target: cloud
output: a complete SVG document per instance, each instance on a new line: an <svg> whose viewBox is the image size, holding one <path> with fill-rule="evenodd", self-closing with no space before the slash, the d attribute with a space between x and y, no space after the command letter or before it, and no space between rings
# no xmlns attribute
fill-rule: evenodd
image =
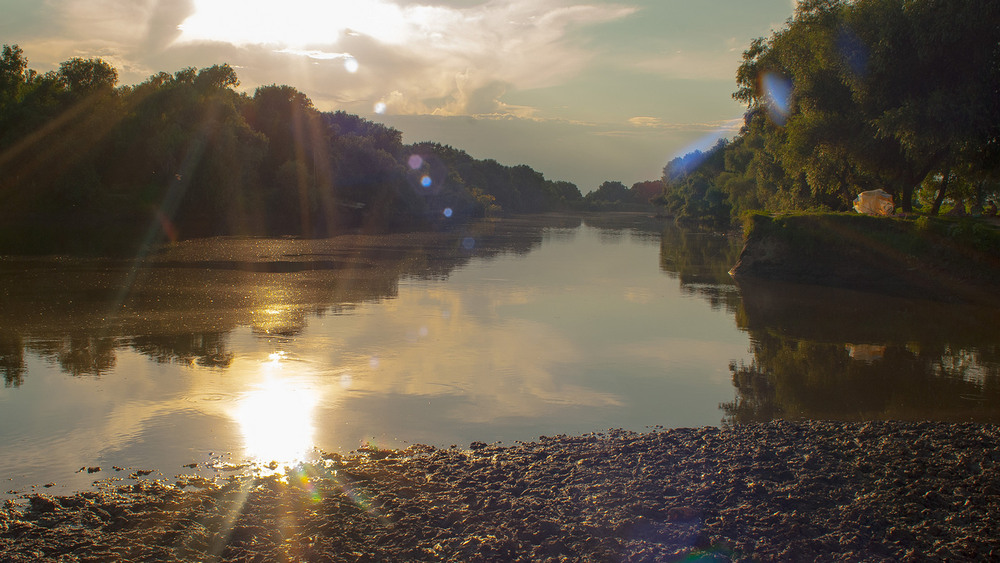
<svg viewBox="0 0 1000 563"><path fill-rule="evenodd" d="M637 127L649 127L656 128L663 125L663 121L657 117L640 116L629 118L628 122Z"/></svg>
<svg viewBox="0 0 1000 563"><path fill-rule="evenodd" d="M629 118L627 122L637 129L652 129L676 131L696 131L737 133L744 123L743 117L706 122L669 122L657 117L643 116ZM607 135L628 135L629 132L616 129L601 132Z"/></svg>
<svg viewBox="0 0 1000 563"><path fill-rule="evenodd" d="M329 52L318 50L288 49L281 49L274 52L308 57L308 58L320 60L332 60L354 58L348 53L343 53Z"/></svg>
<svg viewBox="0 0 1000 563"><path fill-rule="evenodd" d="M232 2L196 2L197 12L183 22L178 44L221 42L255 50L268 49L289 53L348 52L358 60L360 83L346 86L358 92L350 98L370 100L367 112L378 102L384 103L387 113L453 115L507 112L522 116L531 114L531 108L504 105L500 98L508 88L524 89L548 86L580 71L592 56L585 48L569 39L571 31L581 26L616 20L635 11L632 7L573 4L560 0L491 2L473 6L398 4L382 1L367 2L362 6L357 2L330 2L318 7L300 0L285 1L277 11L270 2L247 8L245 0L238 3L245 8L235 17ZM308 19L300 15L312 9Z"/></svg>
<svg viewBox="0 0 1000 563"><path fill-rule="evenodd" d="M31 4L31 11L9 10L5 5L0 11L10 17L11 33L6 33L5 25L0 25L7 41L20 44L34 69L44 71L57 68L60 63L74 57L100 57L119 69L123 84L134 81L162 68L150 69L147 59L171 43L178 34L177 26L194 8L189 0L48 0ZM45 25L36 25L41 20Z"/></svg>
<svg viewBox="0 0 1000 563"><path fill-rule="evenodd" d="M119 68L122 83L137 83L155 72L193 66L199 67L226 62L237 68L243 85L249 90L263 84L288 83L308 93L320 109L337 109L370 114L376 103L381 101L389 114L490 115L534 116L536 109L503 102L506 92L554 85L581 72L596 56L574 32L584 27L617 20L637 11L633 6L561 0L436 1L433 5L409 0L329 0L322 2L306 0L89 0L52 0L44 3L49 29L36 28L30 41L20 41L33 63L43 58L42 70L53 68L70 57L101 57ZM344 64L348 53L358 66Z"/></svg>
<svg viewBox="0 0 1000 563"><path fill-rule="evenodd" d="M193 13L194 9L193 0L155 0L155 4L147 15L146 35L143 49L153 51L161 50L171 44L178 39L181 33L179 25Z"/></svg>

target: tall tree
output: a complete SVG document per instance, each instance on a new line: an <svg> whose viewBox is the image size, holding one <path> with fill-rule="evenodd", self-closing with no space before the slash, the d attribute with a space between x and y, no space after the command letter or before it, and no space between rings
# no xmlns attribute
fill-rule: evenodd
<svg viewBox="0 0 1000 563"><path fill-rule="evenodd" d="M755 108L781 114L778 124L787 136L778 157L787 170L801 170L816 202L832 207L845 207L855 191L879 187L898 195L904 210L910 210L915 188L931 174L941 172L951 162L969 158L982 160L997 136L996 103L998 88L997 60L1000 55L1000 6L983 0L939 2L932 0L810 0L800 3L794 18L785 29L752 43L737 74L738 88L733 97ZM775 82L789 85L788 97L780 100L775 94Z"/></svg>

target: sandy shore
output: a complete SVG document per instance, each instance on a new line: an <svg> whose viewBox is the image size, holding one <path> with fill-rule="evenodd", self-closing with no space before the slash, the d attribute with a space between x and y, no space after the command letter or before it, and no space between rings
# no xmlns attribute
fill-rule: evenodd
<svg viewBox="0 0 1000 563"><path fill-rule="evenodd" d="M993 425L879 422L865 423L779 422L728 429L672 429L639 434L621 431L575 437L559 436L505 447L474 443L466 450L415 446L402 451L361 450L350 456L328 455L322 462L292 471L283 477L246 478L215 482L183 476L171 484L144 482L105 492L88 492L66 497L32 496L24 507L9 503L0 511L0 561L574 561L670 561L701 556L711 560L873 560L999 560L1000 548L1000 427Z"/></svg>

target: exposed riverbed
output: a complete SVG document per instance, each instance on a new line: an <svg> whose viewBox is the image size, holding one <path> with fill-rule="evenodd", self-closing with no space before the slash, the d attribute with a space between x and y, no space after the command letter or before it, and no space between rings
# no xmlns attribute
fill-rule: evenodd
<svg viewBox="0 0 1000 563"><path fill-rule="evenodd" d="M0 552L4 561L261 560L332 561L410 560L417 561L486 561L511 560L666 561L701 555L713 560L854 561L911 560L975 561L1000 558L1000 429L995 425L881 422L855 423L773 422L731 429L701 428L551 437L503 448L474 442L469 449L437 449L415 445L403 451L363 449L350 456L330 455L323 462L290 470L282 477L232 479L214 482L180 476L175 483L142 482L112 490L61 497L31 496L27 507L6 506L0 514Z"/></svg>

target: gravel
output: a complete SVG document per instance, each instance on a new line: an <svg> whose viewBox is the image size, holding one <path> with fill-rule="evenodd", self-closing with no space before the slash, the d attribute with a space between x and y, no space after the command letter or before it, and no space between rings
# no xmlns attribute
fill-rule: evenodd
<svg viewBox="0 0 1000 563"><path fill-rule="evenodd" d="M291 469L280 475L211 481L199 476L180 476L171 484L147 481L115 489L60 497L32 494L22 504L7 502L0 512L0 561L668 561L684 559L758 561L1000 560L1000 429L997 425L887 422L777 422L728 428L660 429L641 434L622 430L592 435L543 437L534 442L504 446L473 443L467 450L415 446L399 451L364 448L347 456L325 453L323 461Z"/></svg>

